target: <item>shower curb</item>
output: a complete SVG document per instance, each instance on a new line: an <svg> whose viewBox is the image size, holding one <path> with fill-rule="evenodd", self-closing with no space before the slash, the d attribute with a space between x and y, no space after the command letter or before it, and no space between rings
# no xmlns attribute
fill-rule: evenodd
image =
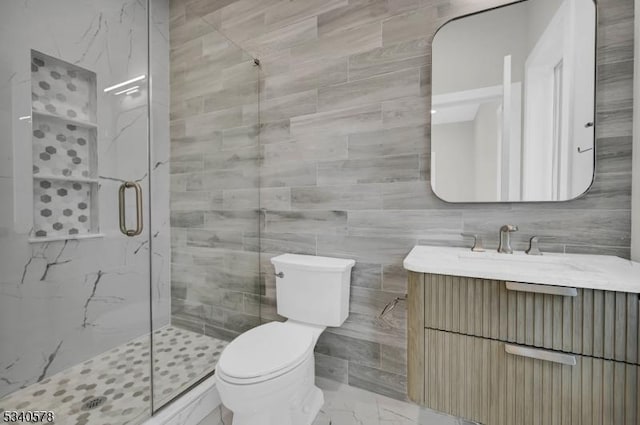
<svg viewBox="0 0 640 425"><path fill-rule="evenodd" d="M215 383L215 377L211 376L178 399L174 401L144 423L142 425L197 425L212 412L222 404Z"/></svg>

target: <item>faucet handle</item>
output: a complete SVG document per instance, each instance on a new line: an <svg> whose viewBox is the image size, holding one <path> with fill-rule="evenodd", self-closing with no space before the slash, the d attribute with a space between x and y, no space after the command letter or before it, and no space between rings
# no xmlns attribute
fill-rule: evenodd
<svg viewBox="0 0 640 425"><path fill-rule="evenodd" d="M525 252L526 254L531 255L543 255L538 246L539 238L538 236L533 236L532 238L531 236L529 243L529 247Z"/></svg>
<svg viewBox="0 0 640 425"><path fill-rule="evenodd" d="M503 225L500 229L501 232L515 232L519 230L517 225L507 224L505 225Z"/></svg>
<svg viewBox="0 0 640 425"><path fill-rule="evenodd" d="M481 238L478 234L462 232L460 236L467 237L471 237L474 239L473 246L470 251L477 252L484 252L485 250L483 246L483 242Z"/></svg>

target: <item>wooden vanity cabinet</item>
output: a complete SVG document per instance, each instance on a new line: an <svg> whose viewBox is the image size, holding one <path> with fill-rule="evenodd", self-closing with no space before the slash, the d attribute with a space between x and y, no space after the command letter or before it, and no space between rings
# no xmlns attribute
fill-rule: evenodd
<svg viewBox="0 0 640 425"><path fill-rule="evenodd" d="M430 408L487 425L542 424L598 425L603 424L640 425L639 400L640 375L638 361L639 344L638 314L639 300L637 294L562 287L409 272L408 359L408 391L411 399Z"/></svg>

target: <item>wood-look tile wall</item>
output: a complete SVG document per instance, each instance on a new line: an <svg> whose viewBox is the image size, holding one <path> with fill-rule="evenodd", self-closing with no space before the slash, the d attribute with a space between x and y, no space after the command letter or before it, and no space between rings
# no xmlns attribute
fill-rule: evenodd
<svg viewBox="0 0 640 425"><path fill-rule="evenodd" d="M217 337L229 339L259 324L259 254L255 241L259 232L258 197L259 168L258 121L258 68L254 65L252 57L227 39L209 23L199 17L199 12L208 2L191 2L186 10L181 2L171 1L170 57L171 61L171 149L170 154L171 190L171 270L172 320L174 324Z"/></svg>
<svg viewBox="0 0 640 425"><path fill-rule="evenodd" d="M542 236L542 250L629 255L630 234L631 140L633 45L633 0L602 0L598 2L597 176L591 191L582 199L558 204L446 204L433 195L429 185L430 43L436 28L453 17L508 3L503 0L243 0L235 1L173 0L172 46L182 44L185 48L171 58L190 68L198 87L184 88L177 103L172 98L174 138L183 136L185 129L197 130L217 121L237 127L245 124L252 114L238 106L243 93L229 94L232 99L217 111L206 107L220 95L220 79L241 79L243 74L232 67L227 69L207 68L206 51L198 51L198 38L206 39L205 20L261 60L260 108L261 182L262 267L264 280L263 321L277 318L270 256L284 252L355 258L350 317L342 328L325 331L318 344L317 369L321 375L398 398L406 398L406 330L404 305L382 320L377 316L387 302L406 292L406 277L401 260L415 244L464 245L460 231L480 233L489 247L496 247L499 225L516 223L521 229L514 236L516 249L523 249L530 234ZM188 212L190 203L218 202L221 189L229 201L245 206L253 192L231 186L254 178L245 172L223 173L216 169L200 178L187 175L178 180L189 189L201 191L202 195L190 200L189 190L180 189L178 197ZM257 246L257 237L247 233L238 241L232 231L226 234L245 249ZM218 219L241 220L224 209L215 213ZM199 216L185 215L187 220L205 220ZM211 151L210 159L226 160Z"/></svg>

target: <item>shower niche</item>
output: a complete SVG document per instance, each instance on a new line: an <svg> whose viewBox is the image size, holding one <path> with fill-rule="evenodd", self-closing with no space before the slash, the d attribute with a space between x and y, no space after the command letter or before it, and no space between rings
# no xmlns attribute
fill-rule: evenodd
<svg viewBox="0 0 640 425"><path fill-rule="evenodd" d="M30 242L88 238L101 236L99 230L97 200L98 196L96 101L96 74L90 71L31 49L32 133L33 198L33 229Z"/></svg>

